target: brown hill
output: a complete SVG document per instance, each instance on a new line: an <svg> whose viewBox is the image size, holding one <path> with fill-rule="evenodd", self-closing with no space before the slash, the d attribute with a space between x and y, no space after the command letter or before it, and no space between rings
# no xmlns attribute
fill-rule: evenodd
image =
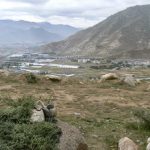
<svg viewBox="0 0 150 150"><path fill-rule="evenodd" d="M128 8L127 9L109 17L107 19L100 23L92 27L85 30L83 30L63 41L49 44L42 47L42 51L49 52L55 52L56 54L63 55L73 55L96 56L116 58L150 58L150 5L144 5L142 6L136 6Z"/></svg>

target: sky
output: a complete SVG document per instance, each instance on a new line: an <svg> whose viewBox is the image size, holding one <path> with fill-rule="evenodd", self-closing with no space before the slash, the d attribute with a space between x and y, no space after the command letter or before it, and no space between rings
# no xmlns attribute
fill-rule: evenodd
<svg viewBox="0 0 150 150"><path fill-rule="evenodd" d="M109 16L128 7L136 5L139 5L150 4L150 0L0 0L0 18L1 20L6 19L19 20L23 20L35 22L49 22L55 24L65 24L81 28L86 28L94 25L105 19Z"/></svg>

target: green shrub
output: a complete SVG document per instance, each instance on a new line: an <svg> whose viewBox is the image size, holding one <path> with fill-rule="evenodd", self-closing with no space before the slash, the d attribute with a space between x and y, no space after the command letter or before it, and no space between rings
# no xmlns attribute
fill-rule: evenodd
<svg viewBox="0 0 150 150"><path fill-rule="evenodd" d="M7 99L6 102L7 106L10 106L7 108L6 106L6 108L1 110L0 113L0 121L10 121L16 123L25 123L29 122L31 114L31 112L34 107L34 100L30 97L26 98L20 99L17 101L16 102L10 99Z"/></svg>
<svg viewBox="0 0 150 150"><path fill-rule="evenodd" d="M138 124L142 127L141 128L145 129L150 130L150 110L148 109L137 109L134 111L134 115L138 118L140 122L139 123L141 124Z"/></svg>
<svg viewBox="0 0 150 150"><path fill-rule="evenodd" d="M37 79L36 75L35 75L31 73L30 74L26 74L26 76L25 76L28 83L37 83L38 79Z"/></svg>
<svg viewBox="0 0 150 150"><path fill-rule="evenodd" d="M59 141L59 139L61 131L54 123L47 122L37 123L30 123L30 118L32 109L34 106L34 100L31 98L22 98L24 99L20 99L16 102L10 99L10 101L12 101L8 107L9 108L4 108L0 110L0 150L51 150L56 150L58 146L56 146ZM8 103L9 100L7 98L6 102Z"/></svg>

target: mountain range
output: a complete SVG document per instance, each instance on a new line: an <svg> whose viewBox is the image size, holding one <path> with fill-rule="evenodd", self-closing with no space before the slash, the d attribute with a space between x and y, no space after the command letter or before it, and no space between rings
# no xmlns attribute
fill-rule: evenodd
<svg viewBox="0 0 150 150"><path fill-rule="evenodd" d="M0 46L16 45L20 45L22 44L27 46L30 45L35 46L46 43L62 40L71 35L75 33L81 29L66 25L57 25L51 24L47 22L43 22L39 23L23 21L24 20L19 21L7 20L0 20Z"/></svg>
<svg viewBox="0 0 150 150"><path fill-rule="evenodd" d="M99 23L94 26L84 30L80 31L72 36L71 36L65 40L58 42L51 43L46 45L43 45L40 49L45 52L54 52L58 55L69 55L92 56L97 56L105 58L136 58L134 59L150 58L150 5L143 5L139 6L136 6L128 8L109 17L105 20Z"/></svg>

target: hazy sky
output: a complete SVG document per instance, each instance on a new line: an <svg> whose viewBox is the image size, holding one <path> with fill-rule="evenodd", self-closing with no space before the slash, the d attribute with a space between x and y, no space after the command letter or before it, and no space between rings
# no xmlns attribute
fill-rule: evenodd
<svg viewBox="0 0 150 150"><path fill-rule="evenodd" d="M130 6L146 4L150 4L150 0L0 0L0 19L26 20L36 22L46 21L49 22L56 24L66 24L78 27L82 27L83 28L91 26L101 21L110 15L113 14Z"/></svg>

